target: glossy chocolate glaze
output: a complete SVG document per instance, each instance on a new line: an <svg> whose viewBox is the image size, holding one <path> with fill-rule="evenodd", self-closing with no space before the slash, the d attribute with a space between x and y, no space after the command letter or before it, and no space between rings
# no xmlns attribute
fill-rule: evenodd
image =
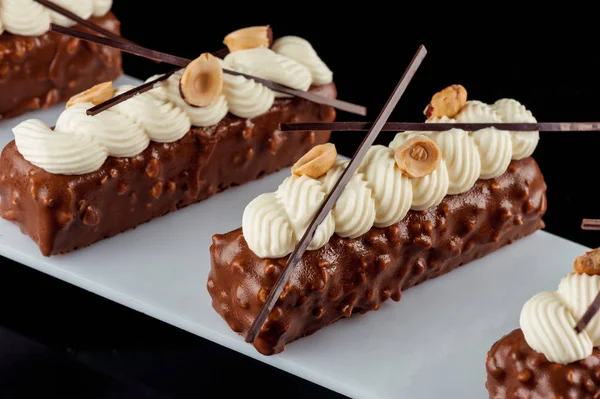
<svg viewBox="0 0 600 399"><path fill-rule="evenodd" d="M306 253L291 278L254 344L259 353L270 355L283 351L285 344L312 333L344 317L377 309L389 298L399 302L403 290L450 271L472 260L483 256L543 227L542 217L546 210L546 185L536 162L531 157L511 163L506 173L494 179L477 181L474 187L466 193L446 197L439 206L423 211L412 211L399 223L386 228L373 228L360 238L348 239L334 235L324 247ZM240 228L227 234L215 235L210 249L212 266L207 285L214 309L222 316L233 330L245 336L288 258L260 259L248 247Z"/></svg>
<svg viewBox="0 0 600 399"><path fill-rule="evenodd" d="M15 35L5 32L0 38L0 119L14 117L29 111L49 107L60 101L64 101L98 83L113 80L122 75L122 60L120 51L51 32L35 37L30 37ZM103 17L90 19L90 21L120 35L120 23L111 12ZM92 32L81 25L75 25L75 29Z"/></svg>
<svg viewBox="0 0 600 399"><path fill-rule="evenodd" d="M80 176L71 176L51 174L25 160L18 151L14 141L7 145L0 158L0 216L16 224L38 244L42 253L47 256L66 252L89 245L104 238L112 236L167 213L207 198L229 187L242 184L290 165L315 145L327 142L331 132L294 132L284 133L278 130L279 123L296 122L332 122L337 114L333 108L296 98L277 99L268 112L256 118L244 119L229 114L218 124L206 129L194 127L181 139L173 143L164 144L152 142L145 151L133 158L109 158L98 171ZM311 91L332 97L337 95L335 84L311 88Z"/></svg>
<svg viewBox="0 0 600 399"><path fill-rule="evenodd" d="M600 352L599 348L594 348L592 355L583 360L565 365L549 362L546 356L533 350L527 343L521 329L516 329L495 343L487 354L486 363L487 379L486 386L488 390L490 399L521 398L534 398L595 399L600 398Z"/></svg>

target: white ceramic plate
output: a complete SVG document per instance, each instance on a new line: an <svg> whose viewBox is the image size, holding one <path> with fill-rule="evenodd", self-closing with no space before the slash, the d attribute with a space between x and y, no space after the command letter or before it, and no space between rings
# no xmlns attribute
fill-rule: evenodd
<svg viewBox="0 0 600 399"><path fill-rule="evenodd" d="M0 219L0 254L4 256L242 353L353 398L413 399L442 397L487 398L485 387L485 354L494 342L517 327L521 306L532 295L542 290L555 290L561 277L572 269L572 260L588 248L541 231L491 255L443 276L406 291L400 303L389 301L378 311L344 320L287 346L284 353L270 357L262 356L235 334L213 310L205 285L210 266L209 249L212 234L227 232L240 226L243 209L248 202L259 194L275 189L289 172L283 171L255 182L228 190L210 199L148 223L133 230L67 255L49 258L43 257L34 243L13 224ZM63 108L59 106L0 123L0 147L12 140L11 128L25 118L39 118L52 125ZM123 78L119 83L138 83L130 78Z"/></svg>

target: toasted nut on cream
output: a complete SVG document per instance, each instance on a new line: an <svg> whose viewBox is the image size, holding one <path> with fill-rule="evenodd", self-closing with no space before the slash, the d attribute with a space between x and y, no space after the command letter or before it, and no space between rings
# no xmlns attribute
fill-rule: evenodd
<svg viewBox="0 0 600 399"><path fill-rule="evenodd" d="M600 275L600 247L587 252L575 259L574 264L574 270L577 274Z"/></svg>
<svg viewBox="0 0 600 399"><path fill-rule="evenodd" d="M430 104L425 108L424 113L427 118L431 119L436 117L440 118L444 116L452 118L459 113L459 112L466 103L467 99L467 90L461 85L452 85L435 94L432 98Z"/></svg>
<svg viewBox="0 0 600 399"><path fill-rule="evenodd" d="M81 93L75 95L69 99L66 105L66 108L69 108L76 104L80 103L87 102L97 105L106 101L113 97L114 91L112 81L101 83Z"/></svg>
<svg viewBox="0 0 600 399"><path fill-rule="evenodd" d="M206 107L216 102L223 90L223 70L217 58L208 53L205 53L190 63L185 69L180 80L180 92L185 102L192 106L201 107Z"/></svg>
<svg viewBox="0 0 600 399"><path fill-rule="evenodd" d="M334 144L330 143L319 145L314 147L296 162L292 167L292 174L299 176L306 175L313 178L318 178L323 175L335 164L337 157L337 152Z"/></svg>
<svg viewBox="0 0 600 399"><path fill-rule="evenodd" d="M228 47L229 51L233 52L241 50L256 48L270 48L273 38L272 31L269 26L257 26L240 29L235 31L226 36L223 43Z"/></svg>
<svg viewBox="0 0 600 399"><path fill-rule="evenodd" d="M440 149L434 141L424 136L419 136L406 141L395 150L394 157L397 165L400 170L410 177L423 177L433 172L439 164L441 158Z"/></svg>

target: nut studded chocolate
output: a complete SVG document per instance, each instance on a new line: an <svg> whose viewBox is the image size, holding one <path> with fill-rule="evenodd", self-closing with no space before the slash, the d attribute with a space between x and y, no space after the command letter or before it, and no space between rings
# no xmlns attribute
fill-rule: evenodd
<svg viewBox="0 0 600 399"><path fill-rule="evenodd" d="M18 151L14 141L5 148L0 158L0 216L16 224L38 244L42 253L47 256L66 252L89 245L104 238L112 236L167 213L207 198L229 187L242 184L290 165L315 145L329 141L330 131L281 133L278 129L279 123L294 121L332 122L337 114L333 108L296 98L277 99L267 113L252 119L243 119L229 114L216 125L205 129L194 127L181 140L166 144L152 142L142 153L132 158L109 158L98 171L79 176L58 175L49 173L25 160ZM337 94L334 83L311 88L312 92L334 98Z"/></svg>
<svg viewBox="0 0 600 399"><path fill-rule="evenodd" d="M412 211L399 223L386 228L373 228L361 237L349 239L334 235L324 247L305 253L303 257L254 343L260 354L271 355L283 351L285 344L311 334L344 317L377 309L389 298L399 302L403 290L448 272L470 261L481 257L543 227L542 217L546 210L546 185L536 162L531 157L512 162L505 173L494 179L477 181L474 187L462 194L446 196L440 204L425 211ZM212 265L207 285L214 309L222 316L233 330L243 335L247 333L288 259L262 259L255 255L248 247L240 228L229 233L215 236L210 250Z"/></svg>
<svg viewBox="0 0 600 399"><path fill-rule="evenodd" d="M20 36L7 33L0 35L0 94L0 119L15 117L29 111L49 107L101 82L113 80L122 75L122 60L120 51L88 43L52 32L48 32L41 36L33 37ZM120 23L110 11L106 16L89 18L91 22L117 34L120 34ZM89 31L88 29L77 24L74 29Z"/></svg>
<svg viewBox="0 0 600 399"><path fill-rule="evenodd" d="M550 398L597 399L600 395L600 349L594 348L592 355L583 360L564 365L548 361L546 356L533 350L527 343L521 329L516 329L494 344L487 355L486 364L487 377L486 386L488 390L490 399L507 398Z"/></svg>

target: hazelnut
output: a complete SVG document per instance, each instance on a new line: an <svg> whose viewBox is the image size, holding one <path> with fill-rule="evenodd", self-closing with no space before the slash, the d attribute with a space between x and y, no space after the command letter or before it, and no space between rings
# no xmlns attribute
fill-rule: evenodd
<svg viewBox="0 0 600 399"><path fill-rule="evenodd" d="M292 167L292 174L299 176L306 175L312 178L318 178L326 173L335 164L337 157L337 152L334 144L328 143L320 145L314 147L296 162Z"/></svg>
<svg viewBox="0 0 600 399"><path fill-rule="evenodd" d="M467 90L461 85L452 85L433 95L430 104L424 109L424 114L428 119L432 119L436 117L440 118L444 116L451 118L457 115L462 108L466 104L467 98Z"/></svg>
<svg viewBox="0 0 600 399"><path fill-rule="evenodd" d="M574 270L577 274L600 275L600 247L587 252L583 255L576 258L574 262Z"/></svg>
<svg viewBox="0 0 600 399"><path fill-rule="evenodd" d="M394 155L395 161L400 170L410 177L423 177L433 172L437 167L441 159L440 149L434 141L424 136L419 136L408 140L397 148Z"/></svg>
<svg viewBox="0 0 600 399"><path fill-rule="evenodd" d="M225 38L223 43L227 46L230 52L233 52L241 50L256 48L270 48L273 40L273 36L271 28L268 26L257 26L240 29L228 34Z"/></svg>
<svg viewBox="0 0 600 399"><path fill-rule="evenodd" d="M102 103L112 98L114 93L112 81L101 83L85 91L75 95L69 99L66 105L67 109L79 103L88 102L97 105Z"/></svg>
<svg viewBox="0 0 600 399"><path fill-rule="evenodd" d="M216 57L209 53L205 53L187 65L180 79L180 92L185 102L192 106L199 107L205 107L215 103L221 94L223 89L223 70L220 63Z"/></svg>

